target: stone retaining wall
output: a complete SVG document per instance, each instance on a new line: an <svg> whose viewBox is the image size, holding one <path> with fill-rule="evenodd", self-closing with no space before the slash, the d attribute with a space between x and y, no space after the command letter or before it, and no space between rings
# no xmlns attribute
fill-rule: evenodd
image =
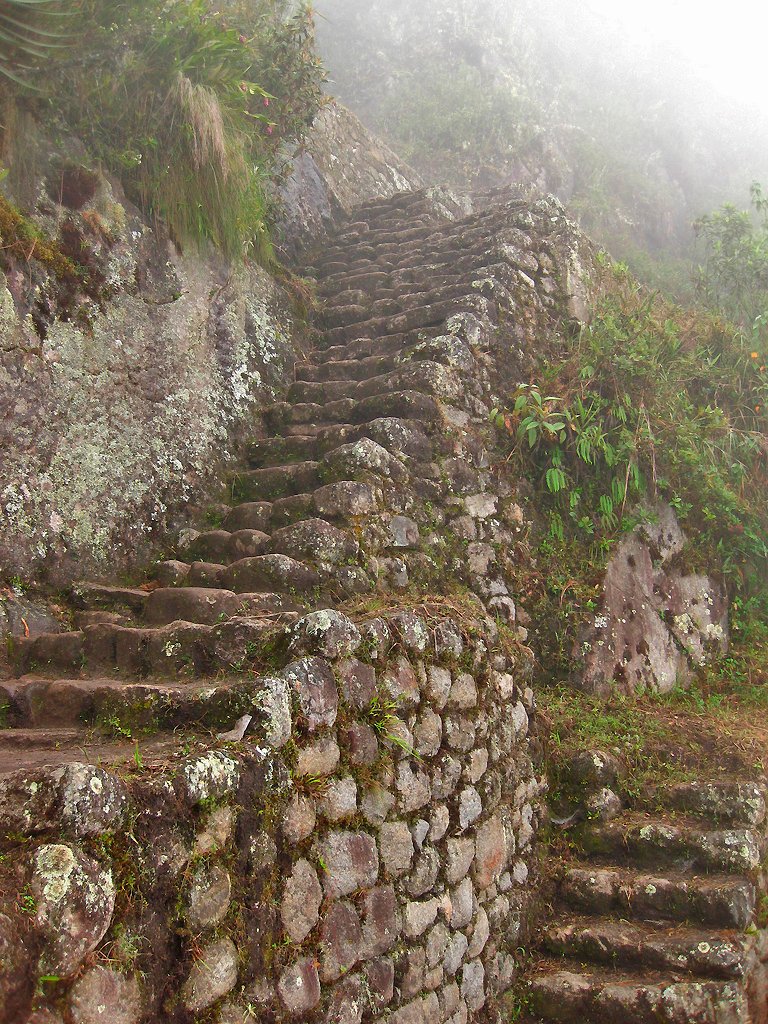
<svg viewBox="0 0 768 1024"><path fill-rule="evenodd" d="M0 785L0 1022L14 1024L179 1022L312 1021L347 1024L368 1020L459 1024L491 1010L495 995L511 986L530 892L527 885L541 789L530 760L527 737L532 704L526 659L501 653L491 623L468 626L446 617L403 610L356 624L336 611L319 611L302 618L281 640L287 651L286 667L253 681L252 729L242 742L222 743L156 764L143 764L140 752L130 770L110 771L83 763L7 777Z"/></svg>

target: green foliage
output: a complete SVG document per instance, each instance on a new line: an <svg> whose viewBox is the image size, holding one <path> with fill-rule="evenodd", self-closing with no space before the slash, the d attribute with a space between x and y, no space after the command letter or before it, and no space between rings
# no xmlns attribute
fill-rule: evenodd
<svg viewBox="0 0 768 1024"><path fill-rule="evenodd" d="M322 69L312 47L312 16L308 6L289 16L279 0L259 0L251 10L240 12L234 7L216 14L204 0L131 0L117 7L106 0L85 0L78 22L83 34L72 57L53 69L49 99L51 106L104 164L121 178L130 197L150 215L165 222L175 240L182 245L211 243L232 257L252 255L263 263L270 263L268 184L276 169L280 148L288 139L298 138L321 104Z"/></svg>
<svg viewBox="0 0 768 1024"><path fill-rule="evenodd" d="M49 59L58 51L66 47L69 40L62 26L63 14L54 0L0 0L0 76L26 90L32 88L32 79L41 62Z"/></svg>
<svg viewBox="0 0 768 1024"><path fill-rule="evenodd" d="M695 558L710 570L719 565L735 593L763 595L768 563L768 512L764 498L766 485L768 353L751 348L754 343L713 316L688 316L651 297L644 299L624 274L619 291L605 301L590 325L542 372L542 385L521 386L512 397L509 412L494 411L496 423L513 438L513 456L539 489L550 524L550 547L574 539L590 546L595 560L621 532L634 526L650 504L659 499L670 501L697 540Z"/></svg>
<svg viewBox="0 0 768 1024"><path fill-rule="evenodd" d="M760 335L768 317L768 197L764 196L761 185L755 182L750 189L752 211L740 210L731 204L724 205L719 210L696 221L694 229L704 248L704 263L698 267L696 275L697 290L707 304L721 309L745 328Z"/></svg>
<svg viewBox="0 0 768 1024"><path fill-rule="evenodd" d="M403 76L387 98L380 115L382 127L405 158L432 170L442 178L445 174L455 183L461 185L486 179L495 181L509 159L518 153L532 135L531 116L527 103L517 95L513 88L486 81L476 68L460 61L448 67L436 66Z"/></svg>

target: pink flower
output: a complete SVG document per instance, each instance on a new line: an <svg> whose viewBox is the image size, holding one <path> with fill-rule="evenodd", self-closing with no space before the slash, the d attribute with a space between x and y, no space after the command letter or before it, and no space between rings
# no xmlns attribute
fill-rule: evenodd
<svg viewBox="0 0 768 1024"><path fill-rule="evenodd" d="M247 43L247 38L246 36L241 34L240 36L239 34L239 41L242 45L243 44Z"/></svg>
<svg viewBox="0 0 768 1024"><path fill-rule="evenodd" d="M267 133L271 135L272 133L273 135L273 130L274 130L272 125L268 125L267 128Z"/></svg>
<svg viewBox="0 0 768 1024"><path fill-rule="evenodd" d="M264 98L263 102L265 107L268 107L270 103L269 98L265 97Z"/></svg>

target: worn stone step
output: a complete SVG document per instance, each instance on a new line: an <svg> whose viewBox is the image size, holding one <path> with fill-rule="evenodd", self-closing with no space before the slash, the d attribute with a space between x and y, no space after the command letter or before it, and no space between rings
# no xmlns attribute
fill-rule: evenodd
<svg viewBox="0 0 768 1024"><path fill-rule="evenodd" d="M463 392L463 386L450 369L435 360L423 359L408 361L389 373L361 381L295 382L290 388L287 395L289 401L323 404L345 399L357 401L396 391L411 390L433 395L455 402Z"/></svg>
<svg viewBox="0 0 768 1024"><path fill-rule="evenodd" d="M561 1024L752 1024L747 995L742 983L737 981L706 981L680 980L673 976L643 975L621 970L586 970L575 965L565 970L561 962L542 962L526 982L529 1010L543 1021Z"/></svg>
<svg viewBox="0 0 768 1024"><path fill-rule="evenodd" d="M648 795L651 803L719 822L731 822L754 826L763 825L766 819L766 787L757 783L738 780L718 780L683 783L665 787Z"/></svg>
<svg viewBox="0 0 768 1024"><path fill-rule="evenodd" d="M347 530L342 530L319 518L312 518L303 520L275 531L272 536L271 544L273 551L300 560L336 565L355 561L359 553L359 543Z"/></svg>
<svg viewBox="0 0 768 1024"><path fill-rule="evenodd" d="M358 381L366 380L397 369L403 361L403 350L399 347L388 355L376 355L350 360L339 359L316 363L297 364L295 372L298 381L321 382L336 380Z"/></svg>
<svg viewBox="0 0 768 1024"><path fill-rule="evenodd" d="M722 979L739 979L745 974L749 951L749 937L733 932L709 931L682 926L671 929L645 924L585 918L577 918L567 921L546 925L542 944L549 954L558 955L580 962L588 962L615 966L636 966L652 971L664 971Z"/></svg>
<svg viewBox="0 0 768 1024"><path fill-rule="evenodd" d="M427 426L442 423L442 416L439 404L432 397L419 392L407 390L378 395L358 401L348 399L323 405L317 403L296 405L287 402L274 404L269 411L269 423L277 430L283 430L287 427L310 424L326 426L346 423L359 424L382 418L417 419Z"/></svg>
<svg viewBox="0 0 768 1024"><path fill-rule="evenodd" d="M147 735L161 730L195 725L204 728L227 728L248 709L254 690L253 683L236 680L219 681L203 685L192 682L137 682L125 679L100 678L86 679L49 679L26 677L0 684L0 698L7 703L7 717L12 731L27 729L79 728L87 724L120 735Z"/></svg>
<svg viewBox="0 0 768 1024"><path fill-rule="evenodd" d="M673 865L690 870L719 871L741 873L748 873L759 865L765 844L765 837L754 830L745 828L713 829L702 828L701 821L676 819L672 822L635 813L607 823L589 822L580 830L578 840L584 852L599 857L610 857L616 864L659 865Z"/></svg>
<svg viewBox="0 0 768 1024"><path fill-rule="evenodd" d="M4 779L16 772L23 772L48 767L56 768L64 764L79 762L104 766L136 761L137 744L133 738L118 739L111 735L106 736L89 727L69 728L56 727L50 728L25 728L0 730L0 779ZM187 742L187 738L174 732L161 732L150 737L143 737L139 742L139 753L143 762L156 758L166 758Z"/></svg>
<svg viewBox="0 0 768 1024"><path fill-rule="evenodd" d="M227 564L245 557L251 557L266 553L269 549L270 538L268 534L259 530L244 529L233 532L221 529L201 533L183 552L188 561L208 561Z"/></svg>
<svg viewBox="0 0 768 1024"><path fill-rule="evenodd" d="M157 626L179 621L212 625L232 617L252 617L298 611L299 606L287 599L284 594L270 593L235 593L229 590L206 587L182 586L184 587L161 588L152 592L144 610L144 619L147 624Z"/></svg>
<svg viewBox="0 0 768 1024"><path fill-rule="evenodd" d="M219 581L222 586L239 594L251 593L262 589L280 593L301 595L318 587L325 581L325 577L309 565L283 554L270 553L266 555L242 559L229 565L219 577Z"/></svg>
<svg viewBox="0 0 768 1024"><path fill-rule="evenodd" d="M245 502L234 505L224 518L222 522L222 528L231 533L244 529L251 529L266 533L268 532L272 516L272 502L266 501L257 501L253 502Z"/></svg>
<svg viewBox="0 0 768 1024"><path fill-rule="evenodd" d="M14 651L14 666L18 677L30 674L45 676L66 675L75 678L99 673L110 672L137 678L177 676L186 677L215 674L243 663L251 653L257 652L265 635L274 630L276 617L270 614L258 618L233 617L221 623L210 625L178 621L159 627L129 627L108 623L95 624L80 631L62 634L44 634L33 639L21 640ZM279 618L285 622L297 618L296 614L286 613ZM255 587L244 587L243 591L252 591Z"/></svg>
<svg viewBox="0 0 768 1024"><path fill-rule="evenodd" d="M313 461L239 472L231 477L231 489L235 501L261 501L274 499L311 490L320 485L319 464Z"/></svg>
<svg viewBox="0 0 768 1024"><path fill-rule="evenodd" d="M75 607L86 609L102 609L106 610L127 609L134 613L141 614L148 595L147 591L140 588L113 586L87 581L79 581L71 585L70 594L72 602Z"/></svg>
<svg viewBox="0 0 768 1024"><path fill-rule="evenodd" d="M694 875L678 872L667 872L663 875L623 869L586 865L566 868L558 888L559 899L578 912L650 920L693 921L725 928L745 929L753 921L757 896L755 883L751 879L722 875Z"/></svg>

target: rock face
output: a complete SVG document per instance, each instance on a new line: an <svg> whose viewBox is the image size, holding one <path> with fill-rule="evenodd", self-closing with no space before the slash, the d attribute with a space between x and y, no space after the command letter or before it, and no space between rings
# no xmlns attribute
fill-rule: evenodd
<svg viewBox="0 0 768 1024"><path fill-rule="evenodd" d="M68 224L105 281L103 302L83 304L86 323L58 317L53 282L42 265L26 276L22 268L0 278L0 570L3 575L32 578L44 561L52 579L64 580L88 568L91 572L133 563L141 550L149 551L186 501L201 497L214 472L236 447L235 431L272 387L282 381L290 356L290 319L283 296L267 274L254 267L235 271L216 260L180 254L133 210L114 183L96 175L93 197L76 211L49 200L43 179L30 188L42 196L32 214L44 230ZM54 174L51 152L40 156L47 173Z"/></svg>
<svg viewBox="0 0 768 1024"><path fill-rule="evenodd" d="M685 539L672 509L668 506L659 509L656 524L639 528L618 547L606 570L603 603L591 626L583 631L580 654L585 665L580 685L590 692L605 693L614 688L632 694L642 688L663 692L688 682L693 667L705 665L709 657L726 651L728 642L727 598L721 586L706 576L683 574L674 562L685 546Z"/></svg>
<svg viewBox="0 0 768 1024"><path fill-rule="evenodd" d="M389 198L398 192L420 188L423 184L416 171L409 167L383 143L370 134L351 112L335 101L331 101L322 108L315 121L308 138L293 160L291 174L281 191L283 209L282 232L285 249L293 256L304 242L332 226L336 219L351 212L354 207L367 200Z"/></svg>

